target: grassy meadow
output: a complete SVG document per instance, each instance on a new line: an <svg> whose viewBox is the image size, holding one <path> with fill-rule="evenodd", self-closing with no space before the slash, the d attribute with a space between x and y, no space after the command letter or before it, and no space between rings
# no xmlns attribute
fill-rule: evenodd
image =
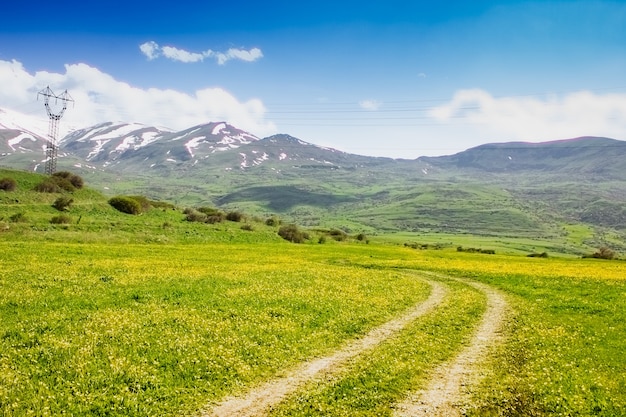
<svg viewBox="0 0 626 417"><path fill-rule="evenodd" d="M443 249L415 249L404 244L404 237L320 242L315 232L307 244L291 244L277 236L277 228L258 219L210 224L187 222L180 208L157 208L137 216L122 214L107 206L105 197L87 189L74 191L69 224L51 224L50 219L59 213L51 205L59 195L29 192L40 178L34 174L0 172L18 176L19 190L0 193L0 416L98 415L103 416L194 416L229 396L238 395L311 359L327 355L428 298L433 279L448 288L443 303L373 349L353 359L329 378L313 381L273 409L270 415L385 416L411 391L426 387L433 368L453 358L467 343L486 308L486 296L466 282L479 281L502 291L509 305L501 343L492 348L480 368L485 378L471 392L471 403L465 407L468 416L626 416L626 262L567 257L528 258L522 249L501 253L507 242L474 241L470 236L446 236ZM456 251L456 245L498 248L496 255ZM544 251L537 242L518 240L509 245ZM573 237L583 240L587 231L571 228Z"/></svg>

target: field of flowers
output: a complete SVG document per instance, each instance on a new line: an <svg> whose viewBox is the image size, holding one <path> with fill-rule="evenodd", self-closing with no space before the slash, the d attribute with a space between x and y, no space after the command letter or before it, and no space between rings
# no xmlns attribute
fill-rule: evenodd
<svg viewBox="0 0 626 417"><path fill-rule="evenodd" d="M492 285L508 294L515 313L507 324L506 341L490 358L491 365L483 371L489 373L483 384L475 394L475 404L467 413L471 416L592 416L626 416L626 311L626 263L622 261L605 261L593 259L544 259L493 255L485 256L443 251L422 251L392 259L380 259L377 265L389 267L404 267L441 272L449 275L466 277ZM362 258L358 261L366 265L372 261Z"/></svg>
<svg viewBox="0 0 626 417"><path fill-rule="evenodd" d="M0 415L180 415L191 414L209 402L242 390L312 356L327 353L347 339L351 339L394 316L428 296L429 286L411 274L389 269L368 270L358 266L329 264L307 256L307 248L289 244L247 245L143 245L65 244L30 242L2 243L0 252Z"/></svg>
<svg viewBox="0 0 626 417"><path fill-rule="evenodd" d="M419 271L430 271L484 282L504 292L513 311L507 319L504 342L492 351L483 370L488 377L474 391L469 415L579 415L626 416L626 262L589 259L542 259L429 250L420 251L393 245L357 244L294 245L283 242L191 245L180 244L152 245L0 241L0 416L39 415L192 415L230 395L238 395L310 358L323 356L428 297L430 287ZM484 295L466 284L441 278L450 291L442 305L372 351L352 361L331 379L312 383L272 411L277 415L391 415L392 406L409 391L424 386L434 366L453 357L464 345L485 308Z"/></svg>

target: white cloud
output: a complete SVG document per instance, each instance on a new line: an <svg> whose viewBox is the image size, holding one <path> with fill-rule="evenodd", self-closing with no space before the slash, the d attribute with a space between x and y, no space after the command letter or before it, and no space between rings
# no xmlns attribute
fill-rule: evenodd
<svg viewBox="0 0 626 417"><path fill-rule="evenodd" d="M382 104L376 100L372 100L370 99L368 100L363 100L359 102L359 106L363 109L367 110L374 111L378 110Z"/></svg>
<svg viewBox="0 0 626 417"><path fill-rule="evenodd" d="M165 126L174 129L183 129L194 125L214 121L224 121L258 136L263 136L275 133L277 127L265 119L266 108L259 99L240 101L227 91L220 87L199 89L192 95L177 91L157 88L141 89L117 80L95 68L85 64L66 65L64 74L53 73L42 71L31 74L17 61L0 61L0 85L6 86L0 89L0 107L5 107L42 118L47 118L42 102L37 100L37 93L48 86L57 94L61 94L64 90L68 90L76 103L68 108L60 124L60 129L66 131L70 128L80 128L107 121L139 122L150 125Z"/></svg>
<svg viewBox="0 0 626 417"><path fill-rule="evenodd" d="M236 59L248 62L253 62L263 57L262 51L258 48L253 48L249 50L231 48L225 53L217 53L218 64L222 65L228 61L232 59Z"/></svg>
<svg viewBox="0 0 626 417"><path fill-rule="evenodd" d="M160 55L159 45L155 42L154 41L150 41L140 45L140 49L143 54L150 60L152 60L156 58Z"/></svg>
<svg viewBox="0 0 626 417"><path fill-rule="evenodd" d="M185 63L190 63L202 61L206 56L202 53L194 53L173 47L165 46L161 48L163 56L169 59Z"/></svg>
<svg viewBox="0 0 626 417"><path fill-rule="evenodd" d="M208 58L214 58L220 66L231 60L238 60L248 62L253 62L263 57L262 51L258 48L253 48L249 50L232 48L225 52L217 52L210 49L202 52L192 52L174 47L170 46L159 46L155 41L149 41L138 46L140 50L150 61L161 56L171 60L186 63L190 63L201 62Z"/></svg>
<svg viewBox="0 0 626 417"><path fill-rule="evenodd" d="M600 95L585 91L571 93L563 96L553 96L542 99L535 97L494 97L489 93L479 89L458 91L449 103L433 109L430 114L438 121L453 124L470 124L482 129L491 136L499 137L501 141L515 140L530 141L540 141L570 138L588 135L593 136L604 136L616 138L623 138L626 131L626 94L604 94Z"/></svg>

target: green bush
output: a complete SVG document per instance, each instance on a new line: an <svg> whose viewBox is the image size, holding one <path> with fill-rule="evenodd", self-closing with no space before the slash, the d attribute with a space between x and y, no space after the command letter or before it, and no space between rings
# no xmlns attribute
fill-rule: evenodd
<svg viewBox="0 0 626 417"><path fill-rule="evenodd" d="M66 171L60 171L45 179L40 183L36 185L34 189L38 192L55 193L63 191L72 192L83 187L84 183L83 179L79 176Z"/></svg>
<svg viewBox="0 0 626 417"><path fill-rule="evenodd" d="M222 212L218 209L211 207L201 207L197 208L197 212L198 211L205 214L209 216L222 214L220 213Z"/></svg>
<svg viewBox="0 0 626 417"><path fill-rule="evenodd" d="M108 203L117 210L124 213L135 215L142 214L142 209L141 205L138 201L131 197L125 196L116 196L109 199Z"/></svg>
<svg viewBox="0 0 626 417"><path fill-rule="evenodd" d="M484 254L496 254L495 250L489 249L475 248L469 247L471 248L465 248L461 246L460 246L458 247L457 248L457 252L477 253Z"/></svg>
<svg viewBox="0 0 626 417"><path fill-rule="evenodd" d="M206 223L213 224L223 222L226 216L223 212L217 212L216 214L207 216Z"/></svg>
<svg viewBox="0 0 626 417"><path fill-rule="evenodd" d="M309 238L308 234L302 231L294 224L291 224L280 227L278 234L280 236L284 239L291 242L296 243L302 243Z"/></svg>
<svg viewBox="0 0 626 417"><path fill-rule="evenodd" d="M61 192L61 188L57 183L56 181L49 178L47 178L41 182L34 187L34 190L38 192L49 193L56 193Z"/></svg>
<svg viewBox="0 0 626 417"><path fill-rule="evenodd" d="M268 226L273 226L271 227L278 226L282 223L278 217L274 216L271 217L266 219L265 224Z"/></svg>
<svg viewBox="0 0 626 417"><path fill-rule="evenodd" d="M585 258L591 258L602 259L611 260L616 258L616 255L614 251L608 247L604 246L599 248L596 252L590 255L586 255L582 257Z"/></svg>
<svg viewBox="0 0 626 417"><path fill-rule="evenodd" d="M131 196L127 196L137 201L141 206L142 212L144 212L149 211L152 207L152 203L147 197L139 195L135 195Z"/></svg>
<svg viewBox="0 0 626 417"><path fill-rule="evenodd" d="M68 209L71 205L73 203L73 199L70 198L66 196L61 196L60 198L59 196L51 206L60 211L64 211Z"/></svg>
<svg viewBox="0 0 626 417"><path fill-rule="evenodd" d="M55 224L67 224L71 223L71 219L68 215L64 214L60 214L60 215L52 217L50 221L50 223Z"/></svg>
<svg viewBox="0 0 626 417"><path fill-rule="evenodd" d="M344 241L346 240L348 236L344 231L337 229L332 229L329 233L332 238L337 241Z"/></svg>
<svg viewBox="0 0 626 417"><path fill-rule="evenodd" d="M84 184L84 180L79 176L70 172L66 171L61 171L53 174L52 173L52 177L58 179L57 181L65 180L70 184L73 189L79 189L83 188ZM69 191L74 191L72 190L66 190ZM66 187L61 187L64 188Z"/></svg>
<svg viewBox="0 0 626 417"><path fill-rule="evenodd" d="M245 224L241 226L241 230L248 231L254 231L254 229L252 225L248 223Z"/></svg>
<svg viewBox="0 0 626 417"><path fill-rule="evenodd" d="M232 212L227 213L226 218L226 220L234 222L240 222L244 219L244 215L240 212L236 211Z"/></svg>
<svg viewBox="0 0 626 417"><path fill-rule="evenodd" d="M183 213L186 215L185 220L191 222L199 222L203 223L207 222L208 217L206 214L199 211L191 208L186 208Z"/></svg>
<svg viewBox="0 0 626 417"><path fill-rule="evenodd" d="M12 178L3 178L1 179L0 180L0 190L7 191L13 191L17 188L17 184L15 180Z"/></svg>

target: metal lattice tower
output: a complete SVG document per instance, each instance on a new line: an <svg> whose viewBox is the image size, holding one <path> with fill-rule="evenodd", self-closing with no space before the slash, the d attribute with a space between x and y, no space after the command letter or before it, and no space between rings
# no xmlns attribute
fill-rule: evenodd
<svg viewBox="0 0 626 417"><path fill-rule="evenodd" d="M38 93L38 98L40 95L44 97L44 103L49 119L48 141L46 149L46 153L45 174L50 175L56 172L58 149L57 137L58 133L58 125L67 107L67 103L74 101L68 93L67 90L59 96L55 95L48 86L43 90ZM62 102L62 108L57 114L53 113L50 104L50 98L54 99L55 103Z"/></svg>

